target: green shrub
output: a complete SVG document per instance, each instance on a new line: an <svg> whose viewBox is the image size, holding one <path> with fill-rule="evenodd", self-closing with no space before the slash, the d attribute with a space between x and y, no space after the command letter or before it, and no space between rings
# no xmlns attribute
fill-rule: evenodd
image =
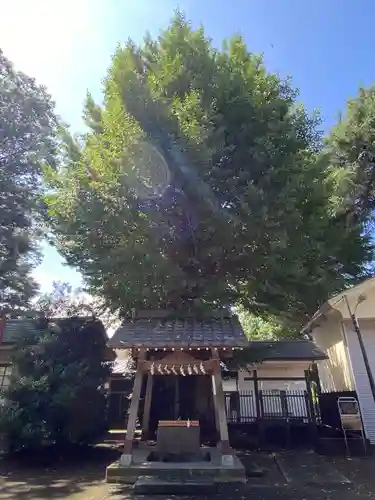
<svg viewBox="0 0 375 500"><path fill-rule="evenodd" d="M4 402L0 415L0 434L4 435L11 451L23 448L36 448L46 445L54 445L65 447L75 444L87 444L96 441L106 429L106 400L103 388L109 374L109 365L105 362L106 340L104 328L100 321L84 318L69 318L38 326L37 332L26 332L15 346L13 358L13 370L9 386L3 393Z"/></svg>

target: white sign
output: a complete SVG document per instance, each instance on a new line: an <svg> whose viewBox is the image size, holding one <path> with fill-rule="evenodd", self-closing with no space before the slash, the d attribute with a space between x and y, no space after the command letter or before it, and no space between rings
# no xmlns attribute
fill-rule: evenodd
<svg viewBox="0 0 375 500"><path fill-rule="evenodd" d="M362 431L363 429L361 416L358 402L356 398L352 397L339 397L338 400L338 408L341 422L343 430L358 430Z"/></svg>

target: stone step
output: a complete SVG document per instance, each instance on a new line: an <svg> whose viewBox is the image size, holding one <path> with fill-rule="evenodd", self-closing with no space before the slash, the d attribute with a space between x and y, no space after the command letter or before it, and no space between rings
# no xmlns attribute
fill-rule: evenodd
<svg viewBox="0 0 375 500"><path fill-rule="evenodd" d="M235 468L225 468L221 467L201 468L200 469L192 467L186 467L170 468L167 463L164 467L146 468L136 464L126 467L122 467L117 463L107 466L106 477L107 483L121 483L134 484L139 477L147 475L158 479L158 480L167 482L172 481L214 482L219 483L225 483L229 482L236 483L241 483L246 482L246 474L243 466ZM251 476L260 476L261 474L255 474Z"/></svg>
<svg viewBox="0 0 375 500"><path fill-rule="evenodd" d="M215 493L217 489L217 485L212 481L195 479L196 480L164 480L151 476L140 476L134 485L134 493L143 495L148 494L188 495L192 495L196 494L203 495Z"/></svg>

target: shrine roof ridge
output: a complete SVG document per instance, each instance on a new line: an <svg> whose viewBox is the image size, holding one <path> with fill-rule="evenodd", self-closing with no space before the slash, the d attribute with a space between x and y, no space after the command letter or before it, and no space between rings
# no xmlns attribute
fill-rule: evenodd
<svg viewBox="0 0 375 500"><path fill-rule="evenodd" d="M163 347L246 347L248 343L237 316L225 311L215 311L202 317L197 317L193 315L176 316L174 312L164 311L140 311L131 317L126 318L108 342L108 346L116 349L138 347L158 348Z"/></svg>

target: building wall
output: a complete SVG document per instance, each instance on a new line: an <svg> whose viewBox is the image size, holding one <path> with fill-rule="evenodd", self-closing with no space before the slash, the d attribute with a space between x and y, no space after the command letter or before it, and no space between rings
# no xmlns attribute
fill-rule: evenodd
<svg viewBox="0 0 375 500"><path fill-rule="evenodd" d="M288 408L290 416L308 418L308 412L304 396L304 391L306 391L305 371L310 367L311 362L291 361L267 361L251 368L257 370L257 375L259 379L263 377L285 378L285 380L259 380L258 385L259 391L264 391L263 396L263 409L265 413L283 415L283 408L280 391L285 391L291 395L289 398ZM234 393L238 390L240 394L239 405L239 409L241 417L251 421L255 420L257 416L256 394L254 388L254 381L245 379L253 376L252 370L249 371L239 371L238 376L238 381L232 379L228 380L223 380L223 387L225 392L230 392ZM227 415L232 414L230 398L226 398L226 407ZM302 378L302 380L287 380L288 378Z"/></svg>
<svg viewBox="0 0 375 500"><path fill-rule="evenodd" d="M370 385L358 339L358 337L350 320L346 320L344 323L346 340L347 339L355 381L355 386L361 410L362 417L366 435L372 444L375 444L375 404L371 390ZM360 328L370 367L370 368L375 379L375 318L371 320L359 320Z"/></svg>
<svg viewBox="0 0 375 500"><path fill-rule="evenodd" d="M323 392L330 392L354 390L355 386L346 343L342 328L341 315L337 313L332 315L326 319L322 318L321 324L312 331L313 340L320 349L327 354L329 358L318 362L319 376Z"/></svg>
<svg viewBox="0 0 375 500"><path fill-rule="evenodd" d="M305 372L311 364L310 362L301 362L287 361L281 362L271 361L267 361L251 368L257 370L258 378L266 377L289 378L294 378L299 377L304 378ZM260 380L258 384L260 390L306 390L306 385L304 380L299 381L277 380ZM250 391L254 389L253 381L249 381L244 379L253 376L252 371L241 370L238 374L238 388L236 380L223 380L223 387L225 392L240 391Z"/></svg>
<svg viewBox="0 0 375 500"><path fill-rule="evenodd" d="M375 405L357 335L355 331L349 313L354 313L359 322L364 344L372 373L375 378L375 277L346 292L346 296L336 297L331 300L331 310L328 315L328 321L322 318L318 327L314 328L312 335L318 346L328 354L330 360L319 363L319 373L323 389L332 391L349 390L355 390L358 396L365 432L368 439L375 445ZM359 301L361 295L364 299ZM348 308L349 302L350 312Z"/></svg>
<svg viewBox="0 0 375 500"><path fill-rule="evenodd" d="M346 296L347 300L343 299L335 302L333 306L339 311L344 319L350 319L350 314L348 308L348 303L352 313L354 313L358 319L370 320L375 318L375 277L367 280L363 283L346 292ZM361 295L363 300L359 300Z"/></svg>
<svg viewBox="0 0 375 500"><path fill-rule="evenodd" d="M11 348L10 350L7 346L6 348L0 346L0 365L3 364L10 364L11 362Z"/></svg>

